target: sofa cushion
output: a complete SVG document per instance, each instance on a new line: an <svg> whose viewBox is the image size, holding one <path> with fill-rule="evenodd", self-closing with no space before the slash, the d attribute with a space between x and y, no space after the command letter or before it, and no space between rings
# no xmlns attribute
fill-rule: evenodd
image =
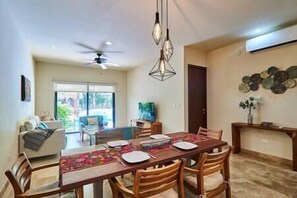
<svg viewBox="0 0 297 198"><path fill-rule="evenodd" d="M24 125L27 131L29 131L35 129L37 126L37 124L35 120L33 119L29 120L24 123Z"/></svg>
<svg viewBox="0 0 297 198"><path fill-rule="evenodd" d="M40 122L37 127L37 129L49 129L49 128L45 123L41 122Z"/></svg>
<svg viewBox="0 0 297 198"><path fill-rule="evenodd" d="M89 117L88 119L87 117L88 125L98 125L98 121L97 117Z"/></svg>

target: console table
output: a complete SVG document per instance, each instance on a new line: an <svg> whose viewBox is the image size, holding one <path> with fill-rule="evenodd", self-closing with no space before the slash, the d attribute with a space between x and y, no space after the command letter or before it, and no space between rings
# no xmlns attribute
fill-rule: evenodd
<svg viewBox="0 0 297 198"><path fill-rule="evenodd" d="M261 124L254 124L250 125L246 123L237 122L231 124L232 130L232 137L233 153L235 154L240 152L241 148L240 132L242 128L257 129L262 130L266 130L280 132L286 133L292 140L292 147L293 153L292 151L293 157L292 155L293 162L293 166L292 170L295 171L297 171L297 128L283 127L274 127L276 126L268 127L263 127L259 125Z"/></svg>

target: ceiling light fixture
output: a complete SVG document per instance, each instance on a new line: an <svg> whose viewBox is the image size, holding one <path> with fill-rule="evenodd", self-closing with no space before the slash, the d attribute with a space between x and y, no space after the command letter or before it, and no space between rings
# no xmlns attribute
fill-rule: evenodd
<svg viewBox="0 0 297 198"><path fill-rule="evenodd" d="M156 0L156 7L157 9L155 15L155 22L152 33L153 38L156 44L158 45L162 38L162 27L160 22L159 15L158 6L159 2L160 1Z"/></svg>
<svg viewBox="0 0 297 198"><path fill-rule="evenodd" d="M158 9L159 5L159 1L157 0L156 0L157 6L156 4L157 10L155 17L155 23L153 29L152 35L155 42L158 46L161 40L162 46L160 52L160 57L149 73L150 76L158 80L163 81L175 75L176 73L174 70L168 62L172 56L173 52L173 46L169 36L168 19L168 0L166 0L166 34L166 38L163 33L165 32L162 28L163 20L163 0L160 0L161 4L161 20L160 22Z"/></svg>
<svg viewBox="0 0 297 198"><path fill-rule="evenodd" d="M151 70L149 74L152 77L158 80L163 81L175 75L176 73L169 63L165 60L164 56L164 52L162 48L160 51L160 57L159 59Z"/></svg>
<svg viewBox="0 0 297 198"><path fill-rule="evenodd" d="M110 45L114 44L110 41L106 41L105 44L110 46Z"/></svg>

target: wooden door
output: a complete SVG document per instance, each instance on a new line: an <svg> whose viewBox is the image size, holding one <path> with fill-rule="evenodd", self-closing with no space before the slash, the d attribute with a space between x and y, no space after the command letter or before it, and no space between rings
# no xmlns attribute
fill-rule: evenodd
<svg viewBox="0 0 297 198"><path fill-rule="evenodd" d="M198 130L200 126L203 127L207 128L207 103L206 72L206 68L204 67L196 66L192 65L188 65L188 126L189 132L196 133L197 133Z"/></svg>

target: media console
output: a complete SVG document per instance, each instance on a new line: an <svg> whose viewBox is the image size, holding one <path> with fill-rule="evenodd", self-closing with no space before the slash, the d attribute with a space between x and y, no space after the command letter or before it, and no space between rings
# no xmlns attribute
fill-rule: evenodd
<svg viewBox="0 0 297 198"><path fill-rule="evenodd" d="M245 128L265 130L271 131L282 132L287 134L292 140L292 145L293 153L292 151L293 157L292 155L293 165L292 170L295 171L297 171L297 128L283 127L278 127L274 126L270 127L263 127L258 124L250 124L252 125L245 123L237 122L231 124L232 130L232 137L233 153L235 154L240 152L241 150L241 146L240 133L241 129Z"/></svg>

